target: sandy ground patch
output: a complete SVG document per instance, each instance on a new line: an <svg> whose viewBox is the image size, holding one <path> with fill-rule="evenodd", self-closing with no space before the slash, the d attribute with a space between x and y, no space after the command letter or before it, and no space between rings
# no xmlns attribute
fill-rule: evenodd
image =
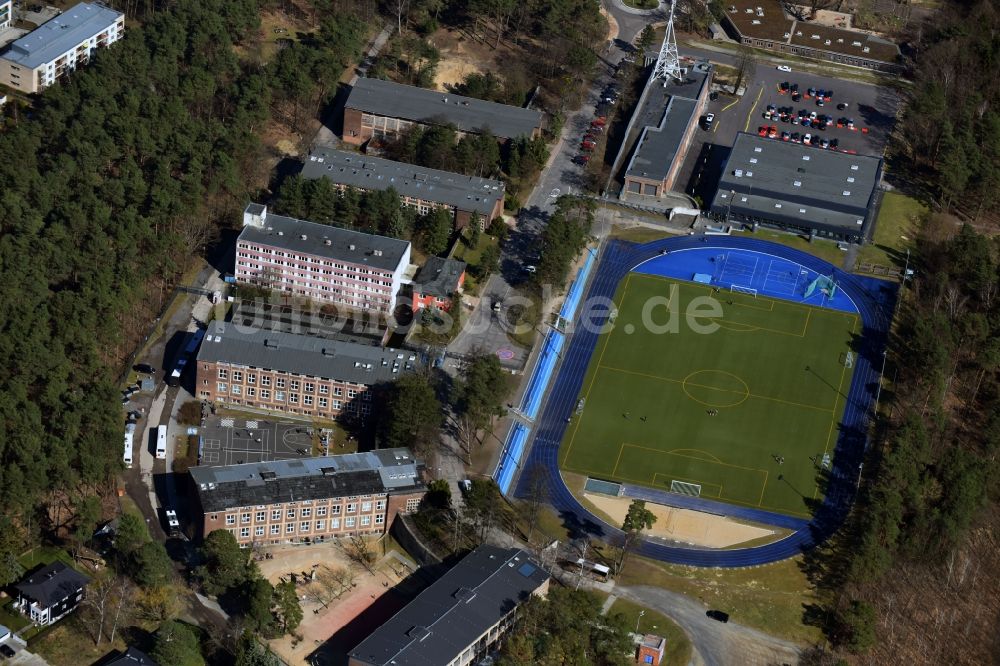
<svg viewBox="0 0 1000 666"><path fill-rule="evenodd" d="M297 588L303 613L303 620L296 632L302 638L287 636L270 642L271 649L289 666L332 663L319 654L309 657L332 636L345 649L350 649L369 630L390 616L405 603L405 599L396 594L393 588L411 572L393 556L383 557L375 567L375 575L352 562L336 542L309 546L283 546L266 550L274 557L257 562L263 576L274 584L294 573L300 582ZM334 569L349 568L354 574L353 586L340 597L325 606L319 602L317 584L307 580L313 570L320 571L324 568ZM370 616L366 622L357 622L359 616Z"/></svg>
<svg viewBox="0 0 1000 666"><path fill-rule="evenodd" d="M743 524L725 517L684 509L680 509L647 502L646 507L658 518L652 529L647 532L650 536L659 537L705 547L722 548L776 534L775 530ZM631 502L631 498L618 498L586 493L583 496L618 525L622 524Z"/></svg>
<svg viewBox="0 0 1000 666"><path fill-rule="evenodd" d="M607 40L610 41L614 40L619 34L619 27L615 18L602 6L599 10L602 16L604 16L608 23L608 29Z"/></svg>

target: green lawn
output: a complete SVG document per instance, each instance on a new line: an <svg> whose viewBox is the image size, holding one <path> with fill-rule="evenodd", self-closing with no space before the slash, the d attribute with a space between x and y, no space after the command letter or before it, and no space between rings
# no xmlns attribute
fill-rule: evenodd
<svg viewBox="0 0 1000 666"><path fill-rule="evenodd" d="M563 469L595 477L629 482L669 490L674 481L700 486L700 496L807 518L812 502L820 497L815 460L833 451L852 371L842 362L859 325L856 315L761 297L724 292L715 296L722 315L686 320L684 314L697 297L712 297L711 287L632 273L621 284L614 300L619 312L613 328L599 339L580 393L585 402L582 413L573 417L560 450ZM650 312L653 323L662 324L667 320L666 297L678 323L675 332L654 332L643 321L644 307L655 297L665 302ZM713 332L700 332L695 326L714 325Z"/></svg>
<svg viewBox="0 0 1000 666"><path fill-rule="evenodd" d="M859 262L890 266L904 267L905 259L905 251L915 239L920 222L927 212L926 206L918 200L898 192L887 192L883 198L876 224L874 238L872 242L862 247L858 258Z"/></svg>
<svg viewBox="0 0 1000 666"><path fill-rule="evenodd" d="M76 568L74 564L73 559L66 551L60 548L44 546L39 546L25 553L18 558L18 562L26 571L30 571L38 566L52 563L58 560L63 562L72 568Z"/></svg>
<svg viewBox="0 0 1000 666"><path fill-rule="evenodd" d="M627 618L629 630L634 631L637 625L640 634L653 634L666 639L664 658L661 663L665 666L685 666L690 661L692 646L687 636L679 626L666 616L656 611L627 600L619 598L612 604L607 615L622 614Z"/></svg>

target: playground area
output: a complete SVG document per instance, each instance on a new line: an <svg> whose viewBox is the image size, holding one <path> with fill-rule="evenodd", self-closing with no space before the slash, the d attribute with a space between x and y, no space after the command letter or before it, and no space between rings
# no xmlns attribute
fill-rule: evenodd
<svg viewBox="0 0 1000 666"><path fill-rule="evenodd" d="M284 546L266 549L267 556L257 562L263 576L274 585L290 579L295 581L304 617L296 632L301 639L288 635L270 642L270 648L288 665L316 666L346 662L345 654L373 628L390 617L409 600L409 595L400 593L400 584L410 576L416 565L392 549L374 564L372 573L351 559L345 550L346 542L335 542L305 546Z"/></svg>
<svg viewBox="0 0 1000 666"><path fill-rule="evenodd" d="M646 262L622 281L612 302L612 326L599 337L559 452L564 470L637 485L808 519L822 500L822 477L831 465L862 327L849 299L837 290L835 282L790 262L752 253L720 253L707 248L699 257L688 255L679 267L669 261L675 253ZM679 513L668 519L679 526L687 519ZM739 536L707 536L703 531L699 537L726 540ZM673 280L672 275L684 275L688 281ZM785 294L780 300L762 294Z"/></svg>

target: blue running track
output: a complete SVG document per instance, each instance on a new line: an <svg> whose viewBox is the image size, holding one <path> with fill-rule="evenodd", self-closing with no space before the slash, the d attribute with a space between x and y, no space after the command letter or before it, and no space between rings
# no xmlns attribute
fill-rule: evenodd
<svg viewBox="0 0 1000 666"><path fill-rule="evenodd" d="M606 245L589 292L575 320L588 316L596 324L607 320L608 306L621 280L632 270L691 280L694 273L710 274L717 286L735 285L758 289L758 293L859 313L864 327L824 501L809 522L764 511L628 485L625 495L667 501L672 505L752 520L795 530L778 542L745 549L711 550L644 540L637 550L642 555L665 562L708 567L740 567L764 564L792 557L821 543L839 528L851 507L866 446L869 416L896 294L895 285L849 274L809 254L769 242L746 238L689 236L662 240L640 245L616 241ZM550 502L571 529L608 540L621 533L578 503L563 482L558 467L558 452L568 417L573 413L598 336L598 326L575 326L553 386L534 429L534 435L514 495L527 496L531 470L537 469L547 481ZM822 294L803 301L804 290L816 275L832 276L838 285L838 294L827 302Z"/></svg>

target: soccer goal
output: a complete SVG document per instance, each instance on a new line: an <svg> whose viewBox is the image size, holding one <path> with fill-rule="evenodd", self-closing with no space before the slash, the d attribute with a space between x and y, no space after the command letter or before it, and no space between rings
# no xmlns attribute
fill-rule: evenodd
<svg viewBox="0 0 1000 666"><path fill-rule="evenodd" d="M735 284L730 286L730 291L733 293L739 293L748 294L755 298L757 297L757 290L753 288L736 285Z"/></svg>
<svg viewBox="0 0 1000 666"><path fill-rule="evenodd" d="M842 364L847 368L853 368L855 359L855 355L852 351L848 351L842 355Z"/></svg>
<svg viewBox="0 0 1000 666"><path fill-rule="evenodd" d="M671 480L670 492L690 496L699 497L701 492L701 485L675 480Z"/></svg>

